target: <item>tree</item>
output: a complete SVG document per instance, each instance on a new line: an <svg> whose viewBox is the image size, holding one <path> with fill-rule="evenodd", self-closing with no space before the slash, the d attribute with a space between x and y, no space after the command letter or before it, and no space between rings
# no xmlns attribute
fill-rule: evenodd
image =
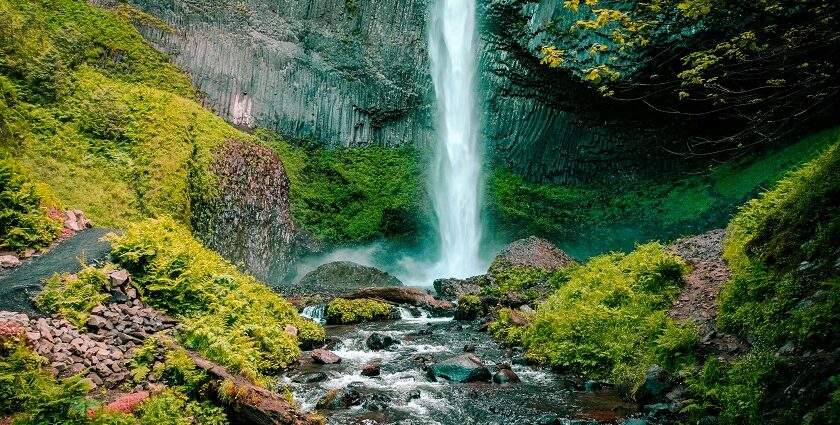
<svg viewBox="0 0 840 425"><path fill-rule="evenodd" d="M840 91L840 74L837 69L840 51L840 2L832 0L651 0L565 0L564 7L578 18L568 31L556 31L557 40L542 49L543 63L553 68L565 68L590 83L606 96L625 101L638 100L666 114L681 115L693 120L726 120L712 134L692 140L685 153L692 155L716 154L722 151L737 151L752 144L776 140L796 129L797 125L811 118L824 118L835 109ZM558 46L563 44L564 38L585 31L594 42L588 52L592 59L583 61Z"/></svg>

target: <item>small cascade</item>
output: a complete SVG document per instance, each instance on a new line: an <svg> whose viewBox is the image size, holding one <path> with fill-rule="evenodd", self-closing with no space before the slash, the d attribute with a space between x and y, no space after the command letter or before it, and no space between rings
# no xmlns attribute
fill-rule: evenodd
<svg viewBox="0 0 840 425"><path fill-rule="evenodd" d="M325 304L312 304L304 308L300 315L303 317L308 318L318 323L324 323L324 318L326 306Z"/></svg>

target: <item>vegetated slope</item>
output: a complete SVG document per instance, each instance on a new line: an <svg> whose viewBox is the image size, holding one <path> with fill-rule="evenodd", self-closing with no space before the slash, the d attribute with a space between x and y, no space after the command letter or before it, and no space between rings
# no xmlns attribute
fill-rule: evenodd
<svg viewBox="0 0 840 425"><path fill-rule="evenodd" d="M122 228L143 217L167 215L189 224L194 217L193 198L215 193L215 177L209 172L215 150L231 139L260 143L258 139L236 129L198 104L199 96L185 74L169 63L166 57L149 47L131 23L157 26L163 32L171 28L123 3L111 10L101 10L75 0L40 1L0 0L0 50L0 153L54 191L58 204L81 210L98 226ZM280 154L292 183L292 214L323 242L339 244L369 241L383 236L401 238L404 233L418 232L412 225L420 192L417 154L412 149L330 150L295 148L278 136L265 136L265 144Z"/></svg>
<svg viewBox="0 0 840 425"><path fill-rule="evenodd" d="M803 137L783 148L768 151L758 155L748 155L698 173L657 180L632 180L602 185L566 185L532 184L501 168L494 170L488 185L489 217L495 233L506 234L513 238L537 235L550 239L576 256L585 257L616 249L629 250L634 244L654 239L669 240L680 236L702 233L712 229L724 227L740 205L774 184L790 169L812 158L840 138L840 127Z"/></svg>
<svg viewBox="0 0 840 425"><path fill-rule="evenodd" d="M741 356L742 346L733 355L719 356L702 348L692 322L680 323L666 315L679 291L682 263L655 243L638 246L631 254L609 254L590 259L587 263L548 274L544 273L521 279L527 270L504 279L518 279L515 289L521 296L539 288L551 288L552 294L531 313L502 309L488 329L506 342L525 346L527 356L565 371L593 378L611 378L628 390L625 394L647 404L652 399L641 393L644 371L654 363L681 379L688 396L669 398L667 407L677 419L693 421L712 416L724 424L836 423L840 418L840 371L838 367L840 316L840 203L840 140L835 136L832 146L806 164L787 173L774 187L743 206L728 226L723 255L731 271L731 279L723 285L718 299L717 326L750 342L749 354ZM497 278L495 284L500 288L510 283ZM709 291L721 284L709 281Z"/></svg>

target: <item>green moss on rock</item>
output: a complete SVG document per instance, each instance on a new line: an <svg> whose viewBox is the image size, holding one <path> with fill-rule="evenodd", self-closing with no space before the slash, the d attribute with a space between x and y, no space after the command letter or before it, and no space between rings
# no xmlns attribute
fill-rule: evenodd
<svg viewBox="0 0 840 425"><path fill-rule="evenodd" d="M338 298L329 303L326 309L325 316L327 323L334 324L348 324L388 319L393 309L391 305L380 301L368 299L356 299L350 300Z"/></svg>

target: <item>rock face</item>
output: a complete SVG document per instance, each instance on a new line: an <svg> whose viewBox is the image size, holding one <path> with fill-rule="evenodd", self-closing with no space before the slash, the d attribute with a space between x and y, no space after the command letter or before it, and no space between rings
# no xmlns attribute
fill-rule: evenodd
<svg viewBox="0 0 840 425"><path fill-rule="evenodd" d="M289 204L290 183L281 160L277 154L268 148L249 142L233 140L214 150L211 170L217 181L218 194L208 194L203 190L193 190L193 208L192 223L196 234L211 248L233 263L243 263L246 269L256 277L267 282L279 281L284 276L293 261L296 248L301 247L298 237L300 233L292 219Z"/></svg>
<svg viewBox="0 0 840 425"><path fill-rule="evenodd" d="M477 276L466 279L450 278L438 279L434 281L433 285L438 296L448 299L456 299L461 296L466 295L476 295L480 293L481 289L480 283L484 278L484 276Z"/></svg>
<svg viewBox="0 0 840 425"><path fill-rule="evenodd" d="M167 25L138 22L141 32L151 45L167 54L191 75L196 87L207 95L204 104L236 125L268 127L294 137L316 139L330 145L354 146L414 144L423 147L434 144L434 96L426 50L427 1L370 0L247 0L236 2L217 0L135 0L131 2ZM657 173L677 161L663 160L668 142L679 140L678 132L650 127L650 113L636 104L607 100L573 75L540 64L540 50L552 28L569 28L577 17L563 7L563 0L520 1L488 0L478 6L481 48L479 65L482 125L489 152L514 171L532 181L602 180L609 175ZM600 40L567 38L566 51L581 51L581 60L587 60L589 47ZM619 63L610 66L626 72Z"/></svg>
<svg viewBox="0 0 840 425"><path fill-rule="evenodd" d="M481 361L475 355L467 354L452 358L430 365L427 369L427 375L434 380L442 378L451 382L458 383L482 381L488 381L492 378L489 371Z"/></svg>
<svg viewBox="0 0 840 425"><path fill-rule="evenodd" d="M328 297L334 297L344 293L367 287L401 287L399 289L404 289L399 279L387 273L374 268L347 261L340 261L325 264L308 273L295 284L282 290L288 295L320 295Z"/></svg>
<svg viewBox="0 0 840 425"><path fill-rule="evenodd" d="M553 271L568 267L577 263L574 259L548 241L534 236L515 241L508 245L496 258L493 262L492 269L502 269L515 266L521 266L542 269L548 271Z"/></svg>

